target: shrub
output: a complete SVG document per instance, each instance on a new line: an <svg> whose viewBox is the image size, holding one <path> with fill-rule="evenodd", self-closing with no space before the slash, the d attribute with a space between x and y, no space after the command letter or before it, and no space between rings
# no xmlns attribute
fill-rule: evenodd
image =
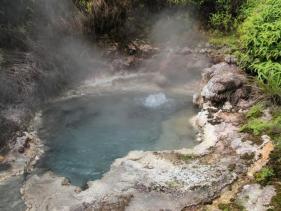
<svg viewBox="0 0 281 211"><path fill-rule="evenodd" d="M270 160L268 164L274 171L276 177L280 179L281 179L281 146L279 145L278 144L270 155ZM280 138L279 142L281 140Z"/></svg>
<svg viewBox="0 0 281 211"><path fill-rule="evenodd" d="M253 119L248 120L248 122L244 125L242 126L241 131L242 132L251 132L255 135L260 135L264 132L269 130L272 126L272 123L261 119L251 118Z"/></svg>
<svg viewBox="0 0 281 211"><path fill-rule="evenodd" d="M268 167L263 167L260 172L256 173L255 176L256 181L262 184L262 185L266 185L271 179L274 175L274 173L273 169L272 169Z"/></svg>
<svg viewBox="0 0 281 211"><path fill-rule="evenodd" d="M281 0L264 0L262 1L252 1L248 9L244 9L244 16L247 15L247 17L239 30L239 34L241 35L241 43L242 53L240 56L242 66L247 68L258 76L258 80L261 82L263 89L273 96L281 97L281 26Z"/></svg>
<svg viewBox="0 0 281 211"><path fill-rule="evenodd" d="M218 204L218 206L219 210L228 211L244 211L245 209L242 205L238 204L235 200L234 202L231 202L227 204L226 203L222 203Z"/></svg>
<svg viewBox="0 0 281 211"><path fill-rule="evenodd" d="M233 25L231 24L233 20L233 17L228 12L224 11L225 12L221 12L213 13L210 18L210 22L213 27L213 28L217 29L221 31L228 31L233 28L232 27Z"/></svg>
<svg viewBox="0 0 281 211"><path fill-rule="evenodd" d="M246 117L249 118L257 118L262 116L265 105L264 107L264 103L259 103L251 107L251 109L246 113Z"/></svg>
<svg viewBox="0 0 281 211"><path fill-rule="evenodd" d="M281 36L280 32L281 28L281 9L280 11L281 4L281 0L266 0L256 4L255 10L254 8L244 22L240 30L241 35L242 46L244 49L246 54L250 56L251 62L262 62L270 60L277 61L280 59L281 55L281 44L280 46Z"/></svg>
<svg viewBox="0 0 281 211"><path fill-rule="evenodd" d="M256 73L261 86L265 92L272 96L281 96L281 64L277 62L273 62L269 60L269 61L256 64L253 65L253 69Z"/></svg>
<svg viewBox="0 0 281 211"><path fill-rule="evenodd" d="M107 33L112 31L117 30L123 25L127 17L127 13L131 6L131 0L73 0L76 6L88 16L87 27L95 32L95 33L100 34Z"/></svg>
<svg viewBox="0 0 281 211"><path fill-rule="evenodd" d="M272 119L270 120L266 120L262 118L263 111L265 108L265 103L258 103L249 110L246 114L247 119L246 123L242 126L240 131L243 132L250 132L254 134L255 135L260 135L265 134L269 135L275 140L279 140L281 137L281 112L280 108L276 107L271 108L272 110Z"/></svg>
<svg viewBox="0 0 281 211"><path fill-rule="evenodd" d="M235 28L236 26L236 19L239 15L241 9L244 2L247 2L244 0L168 0L169 2L181 5L192 5L196 7L201 17L203 17L212 29L221 31L222 32L229 32Z"/></svg>

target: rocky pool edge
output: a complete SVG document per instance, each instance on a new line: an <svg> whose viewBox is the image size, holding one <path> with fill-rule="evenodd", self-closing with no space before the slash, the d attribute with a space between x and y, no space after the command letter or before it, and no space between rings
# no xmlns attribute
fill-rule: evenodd
<svg viewBox="0 0 281 211"><path fill-rule="evenodd" d="M262 136L260 141L253 141L248 134L240 132L240 126L244 114L254 102L249 95L249 88L246 75L236 65L223 62L206 69L202 72L202 91L194 96L194 101L202 109L192 121L194 126L198 131L198 139L203 141L192 149L186 149L154 152L132 151L126 157L115 160L110 169L100 180L88 182L88 188L83 191L79 188L71 185L65 178L56 176L52 173L48 172L41 176L34 175L29 178L21 190L23 198L27 206L27 210L46 210L46 208L53 210L153 210L159 209L178 210L195 208L199 209L203 208L214 209L211 205L201 205L214 201L213 206L218 205L220 200L224 201L233 197L240 193L241 188L248 194L247 190L255 188L261 192L267 192L267 200L260 200L259 209L265 211L274 193L271 187L264 188L247 184L253 177L255 172L259 171L268 161L269 154L273 148L273 144L268 136ZM250 206L251 202L244 202L245 207Z"/></svg>

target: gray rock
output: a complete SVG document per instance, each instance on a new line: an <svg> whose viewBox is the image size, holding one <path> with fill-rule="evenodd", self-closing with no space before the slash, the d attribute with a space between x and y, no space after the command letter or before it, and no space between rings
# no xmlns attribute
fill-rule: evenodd
<svg viewBox="0 0 281 211"><path fill-rule="evenodd" d="M204 70L203 75L202 73L203 83L206 85L202 89L201 95L204 99L213 103L218 103L222 104L227 101L231 102L233 104L237 104L240 99L245 99L249 95L249 91L245 85L246 81L246 77L240 73L237 67L224 63L220 63Z"/></svg>
<svg viewBox="0 0 281 211"><path fill-rule="evenodd" d="M199 107L199 106L203 104L203 100L201 96L201 95L196 93L196 94L193 95L193 103L194 105Z"/></svg>
<svg viewBox="0 0 281 211"><path fill-rule="evenodd" d="M178 50L176 53L183 55L187 55L193 53L193 50L192 49L188 47L184 47L184 48Z"/></svg>
<svg viewBox="0 0 281 211"><path fill-rule="evenodd" d="M276 195L275 188L272 186L268 186L262 187L258 184L251 184L249 185L245 185L242 190L239 194L237 199L237 203L241 204L248 211L264 211L268 210L272 197Z"/></svg>
<svg viewBox="0 0 281 211"><path fill-rule="evenodd" d="M187 206L209 201L214 197L227 185L233 182L236 178L236 174L229 171L226 166L218 164L212 164L208 165L204 164L186 163L175 165L171 161L151 152L132 152L126 157L115 161L110 170L102 179L88 183L89 187L88 189L79 193L74 186L62 186L64 178L58 177L50 173L46 173L42 177L34 176L27 181L23 189L23 194L28 210L61 210L97 210L125 210L144 210L159 210L163 209L180 210ZM145 168L149 165L152 168Z"/></svg>
<svg viewBox="0 0 281 211"><path fill-rule="evenodd" d="M236 57L233 55L227 55L224 60L225 60L226 63L231 64L237 64L237 60L238 61Z"/></svg>

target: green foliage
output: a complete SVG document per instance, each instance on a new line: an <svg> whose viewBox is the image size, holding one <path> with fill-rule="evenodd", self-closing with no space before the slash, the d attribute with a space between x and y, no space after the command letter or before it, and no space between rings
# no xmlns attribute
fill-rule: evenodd
<svg viewBox="0 0 281 211"><path fill-rule="evenodd" d="M276 189L276 195L273 197L270 206L271 204L271 209L268 210L281 210L281 187L280 183L281 179L281 134L279 134L279 136L274 139L276 144L274 149L271 153L270 155L270 159L268 165L268 167L272 169L274 173L274 175L271 179Z"/></svg>
<svg viewBox="0 0 281 211"><path fill-rule="evenodd" d="M274 137L275 136L279 134L280 136L281 132L281 116L274 118L271 120L265 120L256 118L252 118L247 121L247 123L242 126L241 131L242 132L251 132L255 135L261 135L265 133Z"/></svg>
<svg viewBox="0 0 281 211"><path fill-rule="evenodd" d="M272 207L268 210L276 211L277 210L281 210L281 187L280 183L281 179L281 135L280 133L274 137L275 147L273 151L272 151L270 155L270 159L268 164L268 168L272 169L274 174L270 179L270 183L271 181L274 185L276 189L276 195L273 197L270 206ZM277 115L279 113L279 115L281 114L280 109L281 108L277 109L276 113L273 113L273 116Z"/></svg>
<svg viewBox="0 0 281 211"><path fill-rule="evenodd" d="M241 37L241 47L243 50L241 56L240 54L241 65L249 69L258 76L258 81L262 84L262 88L269 94L273 96L281 97L281 26L281 0L273 0L253 1L253 0L248 4L248 8L244 8L243 16L247 16L240 29L239 30Z"/></svg>
<svg viewBox="0 0 281 211"><path fill-rule="evenodd" d="M265 107L264 103L259 103L251 107L249 111L246 113L246 117L249 119L250 118L257 118L262 116L263 112L263 111Z"/></svg>
<svg viewBox="0 0 281 211"><path fill-rule="evenodd" d="M94 32L96 34L101 34L113 32L118 34L119 32L118 30L125 24L129 10L131 9L131 4L133 0L73 0L76 6L87 15L88 18L86 22L86 26L89 30Z"/></svg>
<svg viewBox="0 0 281 211"><path fill-rule="evenodd" d="M269 167L263 167L260 172L256 173L255 175L255 179L257 182L262 184L265 185L269 182L274 175L274 173L273 169L272 169Z"/></svg>
<svg viewBox="0 0 281 211"><path fill-rule="evenodd" d="M79 9L88 14L91 12L91 1L89 0L74 0L74 2L77 6Z"/></svg>
<svg viewBox="0 0 281 211"><path fill-rule="evenodd" d="M215 1L214 10L210 15L210 24L213 29L218 30L222 32L228 32L233 31L236 27L237 19L240 9L242 6L244 2L244 0L217 0Z"/></svg>
<svg viewBox="0 0 281 211"><path fill-rule="evenodd" d="M277 177L280 181L281 179L281 147L280 145L281 137L280 137L276 139L275 138L276 146L273 151L270 155L270 160L268 164L268 166L270 166L274 171L276 179Z"/></svg>
<svg viewBox="0 0 281 211"><path fill-rule="evenodd" d="M222 46L227 46L230 48L226 48L226 52L223 53L227 54L231 54L237 50L237 43L239 39L235 33L231 34L225 34L218 32L217 32L214 31L209 34L209 43L215 46L224 47Z"/></svg>
<svg viewBox="0 0 281 211"><path fill-rule="evenodd" d="M210 22L213 27L213 28L217 29L221 31L230 31L232 29L233 25L232 23L233 19L232 15L227 12L223 11L225 12L221 12L213 13L210 18Z"/></svg>
<svg viewBox="0 0 281 211"><path fill-rule="evenodd" d="M271 201L270 208L269 207L268 211L280 211L281 209L281 185L279 184L275 184L276 193L275 197L274 195Z"/></svg>
<svg viewBox="0 0 281 211"><path fill-rule="evenodd" d="M200 14L201 17L204 17L212 29L217 30L221 32L229 32L233 30L236 26L236 20L238 16L240 10L243 4L246 0L167 0L171 3L172 3L180 5L191 5L195 6Z"/></svg>
<svg viewBox="0 0 281 211"><path fill-rule="evenodd" d="M266 107L264 101L253 106L246 114L247 120L245 124L241 127L240 131L243 132L250 132L254 134L255 135L259 135L266 134L272 136L270 137L278 139L281 135L281 111L280 107L273 107L271 108L272 112L271 111L272 119L270 120L266 120L262 118L263 111Z"/></svg>
<svg viewBox="0 0 281 211"><path fill-rule="evenodd" d="M191 160L195 158L194 157L193 155L188 155L180 154L180 157L179 158L184 161L186 161L186 162Z"/></svg>
<svg viewBox="0 0 281 211"><path fill-rule="evenodd" d="M244 211L245 209L244 207L236 203L230 203L226 204L224 203L220 203L219 205L218 203L218 207L220 210L227 211Z"/></svg>
<svg viewBox="0 0 281 211"><path fill-rule="evenodd" d="M251 132L255 135L259 135L263 134L263 132L267 131L272 127L272 123L265 120L253 118L249 120L248 121L248 122L242 126L241 130L239 131L244 132Z"/></svg>
<svg viewBox="0 0 281 211"><path fill-rule="evenodd" d="M274 96L281 97L281 64L277 62L273 62L270 60L265 62L259 63L252 65L252 69L256 72L258 80L259 80L261 88L268 94L274 97Z"/></svg>
<svg viewBox="0 0 281 211"><path fill-rule="evenodd" d="M281 26L281 0L267 0L257 3L256 7L248 17L243 24L240 30L241 34L242 34L241 39L243 46L245 49L245 53L251 56L252 62L261 62L269 60L275 61L280 59L281 53L281 43L280 45L281 37L281 32L280 34Z"/></svg>

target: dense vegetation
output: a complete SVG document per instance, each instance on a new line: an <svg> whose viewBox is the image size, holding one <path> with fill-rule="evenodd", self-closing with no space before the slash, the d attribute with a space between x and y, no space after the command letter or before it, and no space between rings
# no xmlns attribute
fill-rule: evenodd
<svg viewBox="0 0 281 211"><path fill-rule="evenodd" d="M196 10L199 18L211 29L217 30L225 32L229 32L235 29L237 25L238 17L240 15L243 4L246 0L167 0L173 4L193 6Z"/></svg>
<svg viewBox="0 0 281 211"><path fill-rule="evenodd" d="M126 41L134 39L135 37L139 37L145 34L147 27L151 24L154 15L162 9L168 6L168 2L166 1L156 0L152 1L148 0L73 0L77 6L85 15L87 17L85 21L86 31L91 36L96 38L101 36L106 35L120 43Z"/></svg>
<svg viewBox="0 0 281 211"><path fill-rule="evenodd" d="M273 97L281 97L281 26L281 0L266 0L264 1L258 1L248 9L247 16L240 29L241 40L243 52L241 59L242 64L257 74L259 81L263 83L263 89Z"/></svg>
<svg viewBox="0 0 281 211"><path fill-rule="evenodd" d="M238 54L241 66L246 70L257 76L258 80L265 92L275 100L280 100L281 94L281 11L281 0L264 0L260 1L254 0L217 0L213 1L209 0L170 0L170 2L183 5L188 4L195 5L201 15L204 19L210 29L214 32L223 34L228 38L227 41L233 39L235 44L233 47L239 52ZM234 43L225 43L229 45Z"/></svg>

